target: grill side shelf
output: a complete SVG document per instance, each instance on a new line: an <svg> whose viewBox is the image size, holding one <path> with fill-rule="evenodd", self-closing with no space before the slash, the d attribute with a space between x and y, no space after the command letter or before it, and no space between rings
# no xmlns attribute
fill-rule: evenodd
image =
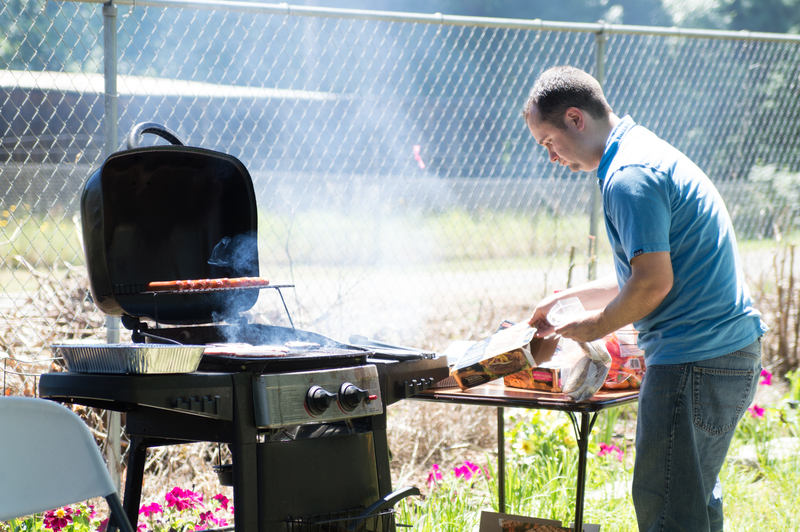
<svg viewBox="0 0 800 532"><path fill-rule="evenodd" d="M206 374L200 373L184 374L122 375L96 374L84 374L68 372L42 374L40 380L39 391L41 397L66 402L96 406L100 404L108 404L105 408L121 411L130 411L140 406L183 412L189 414L225 420L233 420L233 395L232 378L230 374Z"/></svg>

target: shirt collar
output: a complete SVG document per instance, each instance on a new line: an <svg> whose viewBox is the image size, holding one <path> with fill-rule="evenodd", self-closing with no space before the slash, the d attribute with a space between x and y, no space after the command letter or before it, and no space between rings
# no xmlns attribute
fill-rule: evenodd
<svg viewBox="0 0 800 532"><path fill-rule="evenodd" d="M618 151L619 145L623 137L630 129L636 125L632 118L626 114L613 129L607 141L604 153L597 171L597 176L600 182L604 181L611 162Z"/></svg>

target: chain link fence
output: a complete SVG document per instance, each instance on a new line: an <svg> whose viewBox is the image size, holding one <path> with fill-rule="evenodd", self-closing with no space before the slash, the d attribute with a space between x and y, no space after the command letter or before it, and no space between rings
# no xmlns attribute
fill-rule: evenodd
<svg viewBox="0 0 800 532"><path fill-rule="evenodd" d="M105 317L95 310L88 293L78 216L81 186L106 155L124 148L124 135L138 122L155 121L173 129L187 144L224 152L240 158L252 175L259 205L259 250L262 276L296 287L287 302L295 325L344 340L353 333L442 351L450 340L476 338L505 318L522 319L545 293L587 279L595 255L599 275L611 271L604 229L591 226L595 179L549 164L546 153L533 142L521 117L521 106L536 75L549 66L572 63L602 78L611 105L677 146L704 168L725 196L741 241L749 244L795 228L800 199L796 173L800 172L800 39L790 36L677 30L299 8L266 4L158 2L109 4L7 0L0 7L0 305L0 352L4 394L35 394L35 376L53 363L47 346L70 338L105 337ZM249 318L279 325L289 324L281 303L265 290ZM748 274L756 277L765 267L756 246L743 245ZM108 120L109 103L116 103L117 120ZM103 49L110 36L114 31L116 49ZM164 142L145 136L144 145ZM113 85L103 74L116 71Z"/></svg>

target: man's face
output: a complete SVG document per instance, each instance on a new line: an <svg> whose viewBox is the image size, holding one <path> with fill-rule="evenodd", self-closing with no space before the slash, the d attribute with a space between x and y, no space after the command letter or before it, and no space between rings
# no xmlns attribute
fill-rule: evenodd
<svg viewBox="0 0 800 532"><path fill-rule="evenodd" d="M575 120L571 119L568 111L564 118L565 129L545 121L540 120L540 116L537 107L533 106L526 122L531 133L536 141L547 149L550 161L570 168L573 172L594 170L598 166L588 160L586 140L582 134L583 128L576 124Z"/></svg>

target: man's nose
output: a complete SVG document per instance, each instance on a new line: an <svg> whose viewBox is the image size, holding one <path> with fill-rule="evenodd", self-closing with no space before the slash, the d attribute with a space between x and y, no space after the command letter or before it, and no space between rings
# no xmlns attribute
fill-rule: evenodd
<svg viewBox="0 0 800 532"><path fill-rule="evenodd" d="M550 162L556 162L560 159L559 158L555 151L548 147L548 151Z"/></svg>

